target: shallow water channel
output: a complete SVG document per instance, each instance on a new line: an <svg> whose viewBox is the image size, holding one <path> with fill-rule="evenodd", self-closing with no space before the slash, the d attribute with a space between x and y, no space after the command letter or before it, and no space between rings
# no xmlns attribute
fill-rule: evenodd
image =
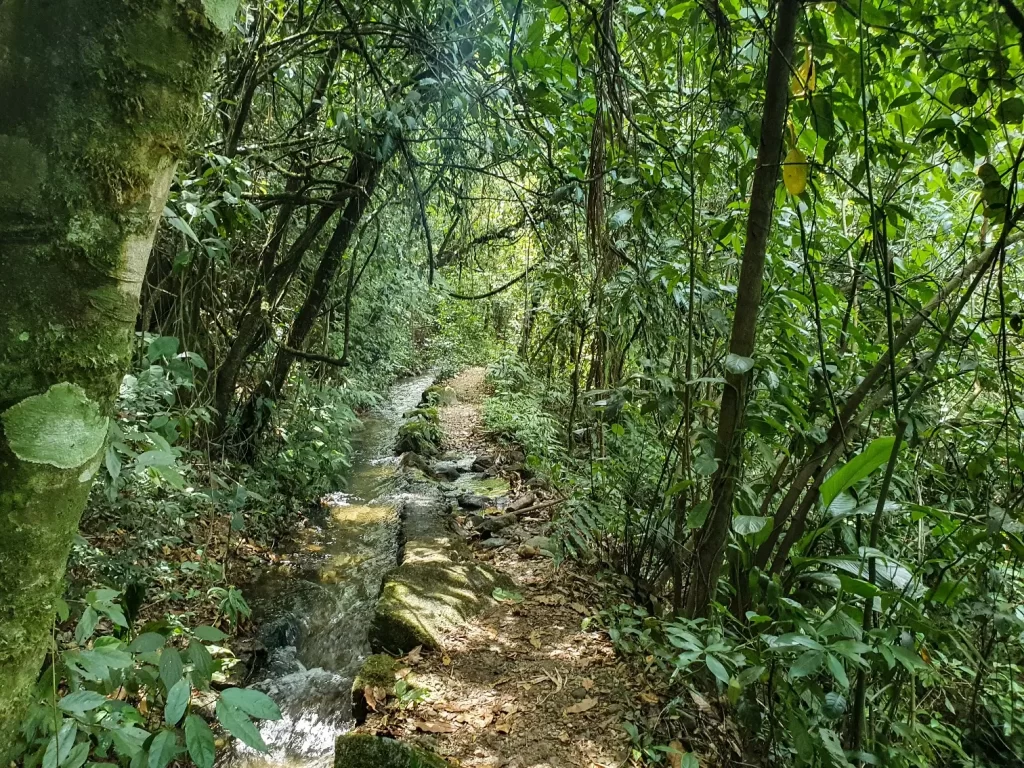
<svg viewBox="0 0 1024 768"><path fill-rule="evenodd" d="M246 590L263 628L262 635L269 656L251 684L267 693L281 706L283 720L261 724L261 733L271 752L263 756L242 746L227 761L234 766L329 765L336 736L351 726L351 684L369 650L367 636L383 578L397 563L401 526L397 506L392 500L398 465L392 451L403 413L417 405L424 390L434 381L432 373L400 381L392 387L384 403L362 420L362 428L354 436L355 450L347 490L323 499L323 522L317 534L304 543L304 551L290 555L288 564L267 572Z"/></svg>

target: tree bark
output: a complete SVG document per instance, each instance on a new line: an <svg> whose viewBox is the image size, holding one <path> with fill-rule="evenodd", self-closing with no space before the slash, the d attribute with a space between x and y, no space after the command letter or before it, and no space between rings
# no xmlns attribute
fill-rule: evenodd
<svg viewBox="0 0 1024 768"><path fill-rule="evenodd" d="M779 0L766 78L764 106L756 168L754 174L734 320L729 351L745 359L753 356L756 342L756 324L761 298L766 249L772 222L790 88L790 71L796 26L800 9L800 0ZM714 597L732 517L732 505L742 449L742 426L751 371L743 373L727 372L720 411L716 449L718 467L712 479L712 508L696 542L687 599L687 613L691 616L703 615Z"/></svg>
<svg viewBox="0 0 1024 768"><path fill-rule="evenodd" d="M4 0L0 10L0 236L0 521L0 754L5 764L50 640L55 601L61 595L68 553L93 479L102 461L110 411L129 360L140 289L152 242L183 143L183 128L196 108L217 52L234 18L237 0L83 0L75 4L52 0Z"/></svg>

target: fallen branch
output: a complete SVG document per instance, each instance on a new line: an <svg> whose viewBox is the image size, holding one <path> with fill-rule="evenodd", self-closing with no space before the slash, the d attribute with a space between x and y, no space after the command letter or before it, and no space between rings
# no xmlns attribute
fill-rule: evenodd
<svg viewBox="0 0 1024 768"><path fill-rule="evenodd" d="M542 510L554 506L567 500L567 499L562 498L551 500L515 511L511 514L521 517L528 513Z"/></svg>

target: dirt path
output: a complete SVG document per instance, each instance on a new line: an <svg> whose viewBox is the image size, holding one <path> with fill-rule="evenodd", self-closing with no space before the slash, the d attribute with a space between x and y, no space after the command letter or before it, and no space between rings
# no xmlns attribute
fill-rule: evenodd
<svg viewBox="0 0 1024 768"><path fill-rule="evenodd" d="M413 653L404 660L414 685L428 690L424 698L406 709L393 709L372 715L362 729L428 745L455 765L477 768L610 768L628 764L628 738L621 726L626 712L633 710L638 692L627 668L617 660L612 645L602 632L582 628L595 603L593 586L566 564L556 569L551 558L526 549L517 542L548 532L548 509L525 518L519 527L501 532L509 543L495 550L474 544L475 556L511 577L518 587L496 609L446 637L442 653ZM484 436L480 409L486 393L483 369L473 367L450 382L460 401L438 411L446 433L447 449L468 455L497 450ZM543 491L535 491L538 501L544 499Z"/></svg>

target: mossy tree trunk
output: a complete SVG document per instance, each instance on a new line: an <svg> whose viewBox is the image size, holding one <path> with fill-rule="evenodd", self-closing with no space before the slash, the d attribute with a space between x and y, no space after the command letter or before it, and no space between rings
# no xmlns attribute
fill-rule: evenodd
<svg viewBox="0 0 1024 768"><path fill-rule="evenodd" d="M61 592L66 561L93 478L100 468L111 408L128 361L144 270L186 130L222 41L233 21L238 0L3 0L0 7L0 268L0 560L0 761L10 749L49 642L55 602Z"/></svg>

